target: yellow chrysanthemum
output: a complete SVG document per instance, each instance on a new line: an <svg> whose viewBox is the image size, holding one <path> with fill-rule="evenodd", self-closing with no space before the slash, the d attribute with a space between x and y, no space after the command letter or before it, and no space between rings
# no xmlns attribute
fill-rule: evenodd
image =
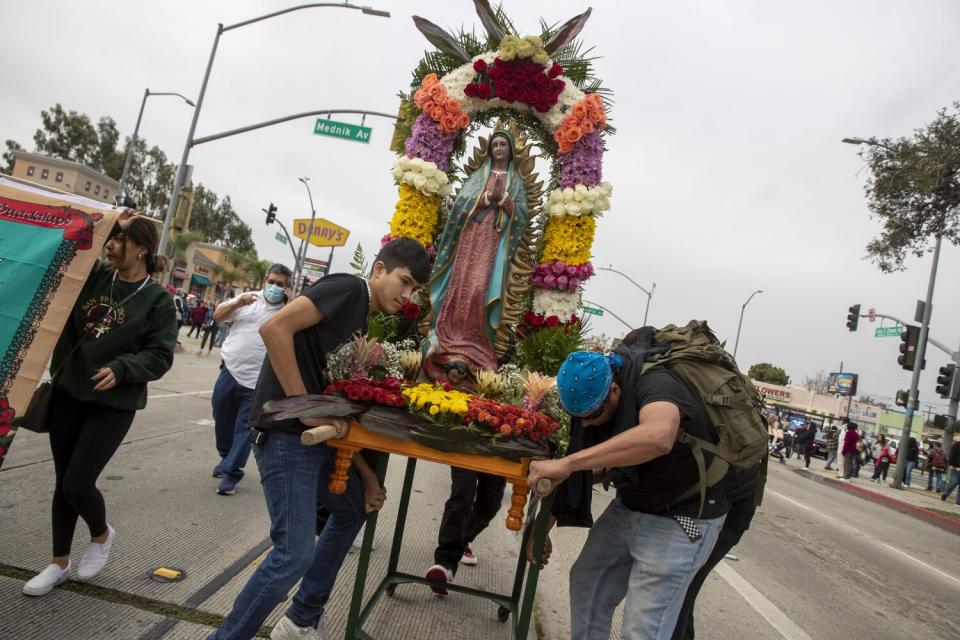
<svg viewBox="0 0 960 640"><path fill-rule="evenodd" d="M411 185L404 184L399 187L399 196L395 211L390 223L390 234L395 237L411 237L427 247L433 240L433 232L437 222L439 200L438 196L427 196Z"/></svg>
<svg viewBox="0 0 960 640"><path fill-rule="evenodd" d="M545 242L541 262L550 262L561 261L570 265L577 265L589 262L595 230L595 218L588 216L567 216L550 217L545 233Z"/></svg>

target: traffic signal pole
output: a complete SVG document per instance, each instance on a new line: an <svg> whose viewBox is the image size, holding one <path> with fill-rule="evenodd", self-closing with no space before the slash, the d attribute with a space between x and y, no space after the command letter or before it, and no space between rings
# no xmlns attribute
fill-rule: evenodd
<svg viewBox="0 0 960 640"><path fill-rule="evenodd" d="M932 303L942 237L938 234L935 244L931 269L923 312L915 363L905 413L904 424L901 435L896 465L894 473L893 488L898 489L902 488L903 473L906 461L905 455L908 450L907 446L912 429L914 414L914 407L917 402L920 376L923 367L932 311Z"/></svg>

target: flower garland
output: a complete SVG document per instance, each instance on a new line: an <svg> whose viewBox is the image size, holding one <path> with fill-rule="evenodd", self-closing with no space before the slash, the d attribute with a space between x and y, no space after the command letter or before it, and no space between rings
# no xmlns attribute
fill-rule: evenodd
<svg viewBox="0 0 960 640"><path fill-rule="evenodd" d="M574 145L587 135L606 126L606 117L604 105L599 95L594 93L587 95L571 109L570 113L564 118L561 124L554 133L554 137L558 144L560 154L568 153L572 150Z"/></svg>
<svg viewBox="0 0 960 640"><path fill-rule="evenodd" d="M448 96L446 87L442 84L435 73L425 75L419 90L414 93L414 104L435 121L442 132L454 134L468 126L470 121L469 117L461 108L459 100Z"/></svg>
<svg viewBox="0 0 960 640"><path fill-rule="evenodd" d="M550 62L549 54L544 50L542 41L540 37L533 35L529 35L522 37L511 34L507 34L500 41L498 52L498 57L505 61L510 61L522 58L528 58L540 65L545 65Z"/></svg>
<svg viewBox="0 0 960 640"><path fill-rule="evenodd" d="M582 184L587 187L594 187L602 183L602 167L603 145L600 132L596 130L581 139L570 152L560 155L558 159L559 167L559 184L560 188L574 187L578 184Z"/></svg>
<svg viewBox="0 0 960 640"><path fill-rule="evenodd" d="M354 402L369 402L383 406L401 408L406 407L407 403L401 392L402 379L390 376L379 382L368 379L360 379L338 380L327 386L323 393L327 395L336 395L343 396Z"/></svg>
<svg viewBox="0 0 960 640"><path fill-rule="evenodd" d="M425 195L419 190L410 184L401 184L395 212L390 224L390 233L392 237L408 237L416 240L425 246L430 245L432 241L434 228L437 222L439 202L439 197Z"/></svg>
<svg viewBox="0 0 960 640"><path fill-rule="evenodd" d="M554 189L549 195L545 209L551 216L558 216L569 215L573 216L590 215L601 215L603 211L610 210L610 201L609 197L612 193L612 186L605 182L595 187L588 187L581 183L577 184L575 188L569 187Z"/></svg>
<svg viewBox="0 0 960 640"><path fill-rule="evenodd" d="M523 316L522 323L517 329L521 335L528 335L539 331L546 328L551 328L563 325L572 325L580 322L580 318L574 314L570 316L567 320L561 319L561 317L556 315L547 315L536 313L532 311L527 311Z"/></svg>
<svg viewBox="0 0 960 640"><path fill-rule="evenodd" d="M544 232L545 246L541 258L542 262L562 261L566 264L579 265L589 261L591 248L595 230L595 218L588 216L565 216L561 217L551 217Z"/></svg>
<svg viewBox="0 0 960 640"><path fill-rule="evenodd" d="M545 414L527 410L514 405L506 404L483 398L475 397L469 402L469 408L463 418L465 424L471 424L485 428L490 431L505 436L525 436L534 441L538 441L551 435L558 429L559 425L555 419Z"/></svg>
<svg viewBox="0 0 960 640"><path fill-rule="evenodd" d="M579 296L574 292L560 291L545 289L536 289L534 293L532 305L534 313L542 315L546 317L555 316L559 318L569 318L575 315L579 306Z"/></svg>
<svg viewBox="0 0 960 640"><path fill-rule="evenodd" d="M399 184L405 184L413 186L426 196L438 195L442 197L451 194L451 188L448 177L444 171L439 170L435 163L416 157L412 159L402 155L395 163L392 169L392 174Z"/></svg>
<svg viewBox="0 0 960 640"><path fill-rule="evenodd" d="M568 265L562 261L557 261L550 263L542 263L536 267L529 281L535 287L541 289L556 289L562 291L570 290L574 291L587 279L593 275L594 271L592 264L588 262L578 265Z"/></svg>

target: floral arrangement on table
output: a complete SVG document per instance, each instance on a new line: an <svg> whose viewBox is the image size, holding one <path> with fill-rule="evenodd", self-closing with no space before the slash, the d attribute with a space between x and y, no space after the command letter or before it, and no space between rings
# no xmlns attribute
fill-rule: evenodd
<svg viewBox="0 0 960 640"><path fill-rule="evenodd" d="M552 160L550 190L540 225L539 262L531 279L530 310L565 324L580 310L580 287L594 273L590 260L597 218L611 207L612 186L602 180L603 137L615 133L607 118L610 93L592 73L592 60L574 40L590 16L590 9L559 26L543 26L540 35L520 35L501 8L494 10L483 0L474 3L487 37L465 32L451 34L424 18L414 17L415 25L437 49L427 53L416 68L409 96L404 95L392 148L400 155L393 172L400 193L387 237L410 236L429 248L442 231L445 188L456 180L456 161L463 155L468 136L502 116L517 121L538 147L542 156ZM433 182L426 190L410 183L418 177L404 168L414 163L430 177L445 172L450 180ZM517 341L525 339L521 330Z"/></svg>

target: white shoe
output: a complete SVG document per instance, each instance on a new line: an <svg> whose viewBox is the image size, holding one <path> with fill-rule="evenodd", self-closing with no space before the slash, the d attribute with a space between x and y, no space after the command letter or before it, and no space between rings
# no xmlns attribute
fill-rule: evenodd
<svg viewBox="0 0 960 640"><path fill-rule="evenodd" d="M70 578L71 565L69 561L67 566L64 570L58 565L53 563L49 564L45 569L30 580L25 583L22 591L24 595L33 596L43 596L53 590L55 586L65 581Z"/></svg>
<svg viewBox="0 0 960 640"><path fill-rule="evenodd" d="M108 559L115 536L115 532L113 528L108 525L108 535L107 540L103 543L89 543L85 551L77 571L77 577L81 580L89 580L98 574L104 567Z"/></svg>
<svg viewBox="0 0 960 640"><path fill-rule="evenodd" d="M301 627L296 624L285 615L273 629L270 635L270 640L328 640L322 617L318 628L306 627Z"/></svg>

